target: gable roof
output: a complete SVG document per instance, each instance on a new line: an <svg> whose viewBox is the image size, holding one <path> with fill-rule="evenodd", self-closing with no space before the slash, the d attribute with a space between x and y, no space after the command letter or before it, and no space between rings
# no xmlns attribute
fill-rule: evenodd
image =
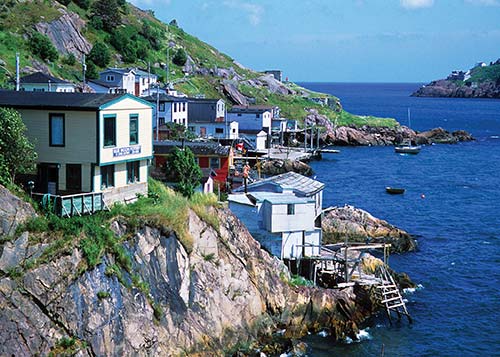
<svg viewBox="0 0 500 357"><path fill-rule="evenodd" d="M23 84L31 83L44 84L52 83L71 84L73 85L73 83L57 78L42 72L36 72L31 74L24 76L20 78L20 83Z"/></svg>
<svg viewBox="0 0 500 357"><path fill-rule="evenodd" d="M47 92L4 91L0 91L0 107L22 108L33 109L50 109L54 108L63 109L74 109L88 111L93 111L101 109L127 97L145 104L152 107L151 103L145 101L129 94L113 94L91 93Z"/></svg>
<svg viewBox="0 0 500 357"><path fill-rule="evenodd" d="M280 187L283 189L291 190L298 195L307 196L311 196L324 189L325 185L318 181L294 172L288 172L283 174L267 178L253 183L247 186L248 191L259 191L259 187L264 186L275 185ZM244 191L244 187L240 187L233 191L236 192Z"/></svg>
<svg viewBox="0 0 500 357"><path fill-rule="evenodd" d="M187 98L190 103L198 103L202 104L205 103L214 104L222 100L224 102L222 98L217 99L205 98L193 98L189 97L191 98Z"/></svg>
<svg viewBox="0 0 500 357"><path fill-rule="evenodd" d="M185 97L180 97L172 96L164 94L160 94L159 97L159 101L162 102L188 102L188 99ZM150 102L155 103L157 102L157 96L155 95L151 95L146 97L142 97L142 99L143 99Z"/></svg>
<svg viewBox="0 0 500 357"><path fill-rule="evenodd" d="M105 73L110 72L118 73L123 75L127 74L132 73L135 75L135 70L130 68L107 68L107 69L99 73L101 75Z"/></svg>
<svg viewBox="0 0 500 357"><path fill-rule="evenodd" d="M87 82L94 83L100 86L107 88L120 88L122 87L118 84L110 82L108 82L96 79L88 79Z"/></svg>

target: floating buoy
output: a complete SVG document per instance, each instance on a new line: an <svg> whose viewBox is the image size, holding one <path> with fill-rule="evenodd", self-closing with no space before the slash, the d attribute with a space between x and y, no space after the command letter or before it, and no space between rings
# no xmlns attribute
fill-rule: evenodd
<svg viewBox="0 0 500 357"><path fill-rule="evenodd" d="M424 199L425 199L426 195L425 197L425 194L421 194L421 198Z"/></svg>

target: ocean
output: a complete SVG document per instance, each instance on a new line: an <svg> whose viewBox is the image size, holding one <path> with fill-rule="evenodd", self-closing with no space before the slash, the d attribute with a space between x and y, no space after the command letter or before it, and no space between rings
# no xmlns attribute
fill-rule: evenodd
<svg viewBox="0 0 500 357"><path fill-rule="evenodd" d="M358 341L336 344L327 336L311 335L306 338L311 356L500 356L500 100L436 98L416 98L409 95L422 84L416 83L394 84L301 83L305 88L338 96L346 110L355 114L397 118L400 123L407 125L407 108L411 109L411 128L421 131L437 127L452 131L462 129L472 133L477 141L452 145L438 145L424 146L416 156L395 154L393 147L340 147L340 154L325 154L322 161L311 162L317 180L325 182L324 207L354 205L407 231L418 238L419 249L415 252L391 256L389 263L395 270L408 273L419 286L416 291L406 293L407 307L414 321L411 325L405 320L391 325L383 313L368 321ZM385 193L385 186L405 187L407 191L402 195L389 195Z"/></svg>

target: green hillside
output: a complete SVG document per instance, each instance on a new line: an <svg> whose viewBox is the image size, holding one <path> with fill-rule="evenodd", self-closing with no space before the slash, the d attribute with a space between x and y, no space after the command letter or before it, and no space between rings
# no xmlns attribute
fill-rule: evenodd
<svg viewBox="0 0 500 357"><path fill-rule="evenodd" d="M166 69L168 64L169 80L175 88L189 95L203 95L207 97L223 97L230 105L238 102L223 88L229 84L233 90L251 103L280 105L282 116L302 122L307 114L306 109L315 109L338 125L354 124L359 125L393 126L397 124L396 120L355 116L343 111L337 98L330 97L330 104L324 106L313 102L307 97L326 98L325 94L311 92L292 83L280 83L277 88L261 80L263 74L240 66L230 57L182 30L174 20L168 25L156 19L153 12L141 10L123 0L59 0L5 0L0 3L0 87L12 89L15 70L15 53L20 52L20 68L26 72L38 70L48 71L53 75L77 83L82 81L82 52L71 48L70 42L79 40L78 36L61 44L45 35L41 35L47 27L54 30L56 37L64 37L59 24L72 23L68 28L81 26L80 34L92 50L86 54L87 78L96 78L99 71L106 67L127 67L136 66L145 69L150 62L152 72L160 76L161 82L166 83Z"/></svg>

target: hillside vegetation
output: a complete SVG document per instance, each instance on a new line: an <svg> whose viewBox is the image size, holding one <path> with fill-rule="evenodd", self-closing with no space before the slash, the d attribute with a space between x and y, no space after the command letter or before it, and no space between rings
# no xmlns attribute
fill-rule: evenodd
<svg viewBox="0 0 500 357"><path fill-rule="evenodd" d="M280 106L282 115L290 119L298 119L301 124L312 108L336 125L353 125L396 126L396 120L368 117L358 117L345 112L337 98L320 93L315 93L291 83L282 83L269 76L243 67L230 57L182 30L175 20L168 25L156 19L153 12L141 10L123 0L58 0L5 0L0 5L0 85L4 88L12 88L15 71L15 52L20 53L20 62L22 74L40 70L76 83L82 83L82 57L86 58L86 78L97 78L99 71L107 67L139 67L146 69L149 62L152 72L158 75L162 83L169 81L177 89L191 96L223 97L230 104L261 104ZM319 98L328 98L328 104L323 105L310 101L310 97Z"/></svg>

